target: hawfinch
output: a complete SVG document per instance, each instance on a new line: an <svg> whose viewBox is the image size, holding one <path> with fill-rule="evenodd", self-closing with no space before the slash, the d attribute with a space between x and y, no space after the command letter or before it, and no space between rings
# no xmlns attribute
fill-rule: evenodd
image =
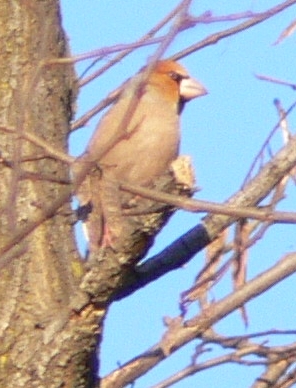
<svg viewBox="0 0 296 388"><path fill-rule="evenodd" d="M88 184L83 183L77 194L81 206L88 206L93 214L87 225L87 229L90 246L100 246L113 238L110 218L108 214L108 201L112 203L113 192L106 190L110 182L126 182L138 185L148 185L156 178L168 171L171 163L178 156L180 137L180 114L186 102L197 97L207 94L205 87L195 79L191 78L185 68L175 61L169 60L163 60L158 62L143 84L138 85L145 68L125 83L122 93L117 101L101 119L87 147L86 151L79 159L80 161L96 163L100 170L100 177L96 179L89 179ZM112 236L105 238L106 231ZM118 213L122 210L119 202Z"/></svg>

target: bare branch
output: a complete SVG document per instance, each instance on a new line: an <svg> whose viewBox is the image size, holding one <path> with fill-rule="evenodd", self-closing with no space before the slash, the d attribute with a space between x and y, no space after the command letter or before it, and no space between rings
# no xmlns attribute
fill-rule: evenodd
<svg viewBox="0 0 296 388"><path fill-rule="evenodd" d="M291 365L292 361L288 360L281 360L277 363L276 363L269 365L265 372L259 377L258 377L254 383L251 387L252 388L261 388L276 387L276 383L281 376L286 372L290 365Z"/></svg>
<svg viewBox="0 0 296 388"><path fill-rule="evenodd" d="M216 322L244 304L292 274L296 271L296 254L290 254L282 258L279 262L269 269L248 282L237 291L228 295L217 302L213 303L194 318L184 322L182 327L180 324L178 332L175 331L174 340L171 338L172 343L170 349L172 353L199 336ZM142 375L163 360L165 356L162 350L161 341L142 354L123 365L120 369L115 371L104 378L101 383L101 387L106 388L110 387L115 388L124 386Z"/></svg>
<svg viewBox="0 0 296 388"><path fill-rule="evenodd" d="M215 44L221 40L226 38L237 33L245 30L258 24L283 11L289 7L296 4L296 0L288 0L256 16L250 20L244 22L236 26L220 32L211 35L198 43L187 48L175 54L171 59L179 59L184 57L205 47Z"/></svg>
<svg viewBox="0 0 296 388"><path fill-rule="evenodd" d="M125 191L147 198L167 204L192 212L207 212L215 214L220 214L232 216L236 218L251 218L263 221L285 223L296 223L296 212L291 212L271 211L269 208L263 209L244 207L236 207L225 204L220 204L213 202L187 198L167 193L157 191L126 183L120 183L121 190ZM125 215L136 214L136 213L132 211L126 210Z"/></svg>
<svg viewBox="0 0 296 388"><path fill-rule="evenodd" d="M79 87L82 87L94 79L98 77L133 51L133 48L130 48L120 53L114 58L109 61L106 65L99 69L89 76L83 79L79 83ZM183 6L182 2L166 16L156 25L141 38L137 42L144 42L149 39L153 36L161 29L172 19L173 19Z"/></svg>
<svg viewBox="0 0 296 388"><path fill-rule="evenodd" d="M217 237L221 232L237 219L230 216L216 215L210 215L205 218L202 224L199 224L190 230L157 255L149 259L144 263L136 268L136 273L132 274L124 289L118 292L116 299L120 299L171 271L177 269L191 259L198 252ZM265 165L262 169L245 187L226 202L226 205L237 206L254 206L267 196L272 189L296 164L296 135L277 154L270 162Z"/></svg>
<svg viewBox="0 0 296 388"><path fill-rule="evenodd" d="M243 23L233 28L217 33L213 34L196 44L170 57L170 59L180 59L190 54L203 48L216 43L220 40L240 32L268 19L278 13L295 4L296 0L286 2L259 14L254 14L248 12L244 14L228 15L224 17L214 17L209 13L204 14L199 17L195 18L187 16L187 23L182 23L182 28L192 28L193 24L208 23L227 20L229 21L252 16L251 20ZM101 75L104 71L115 63L121 55L125 56L136 48L142 47L141 45L162 43L163 37L156 39L147 41L146 38L149 34L149 31L145 36L138 41L130 45L119 45L110 48L110 52L108 52L108 48L102 48L103 52L96 50L90 53L82 54L87 57L87 58L105 54L106 55L114 51L114 52L124 50L121 54L109 63L89 78L85 80L85 83L94 77ZM76 130L86 124L88 120L105 108L116 99L118 98L121 88L120 86L109 93L107 97L96 106L91 109L72 124L72 131ZM176 10L182 7L182 2L176 9ZM151 30L154 32L160 25ZM171 14L167 17L170 21ZM175 15L175 11L171 15ZM67 58L67 60L71 60L71 58Z"/></svg>
<svg viewBox="0 0 296 388"><path fill-rule="evenodd" d="M256 78L259 78L257 79L261 80L277 84L291 87L294 90L296 90L296 84L282 80L272 77L263 75L261 74L255 74Z"/></svg>
<svg viewBox="0 0 296 388"><path fill-rule="evenodd" d="M22 131L19 135L16 130L17 129L6 127L4 127L0 126L0 130L4 132L13 133L17 133L17 136L28 141L33 144L42 149L45 153L44 157L50 156L51 157L66 163L69 164L73 162L74 158L68 155L61 150L59 150L52 146L46 141L42 139L35 134L31 133L27 131Z"/></svg>

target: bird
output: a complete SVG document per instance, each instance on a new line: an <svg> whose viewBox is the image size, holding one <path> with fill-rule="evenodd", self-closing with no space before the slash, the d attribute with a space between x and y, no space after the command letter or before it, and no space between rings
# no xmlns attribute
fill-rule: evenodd
<svg viewBox="0 0 296 388"><path fill-rule="evenodd" d="M112 215L121 213L120 195L111 189L112 183L123 181L142 186L147 186L169 169L171 163L178 157L180 140L180 115L186 103L194 98L203 96L207 94L206 88L198 81L190 76L187 70L178 62L171 60L159 60L145 78L146 66L123 85L119 98L100 120L82 156L76 160L80 163L94 163L99 167L100 173L90 178L86 179L78 190L77 195L81 207L86 206L88 211L92 213L88 218L87 232L89 236L89 244L93 247L112 244Z"/></svg>

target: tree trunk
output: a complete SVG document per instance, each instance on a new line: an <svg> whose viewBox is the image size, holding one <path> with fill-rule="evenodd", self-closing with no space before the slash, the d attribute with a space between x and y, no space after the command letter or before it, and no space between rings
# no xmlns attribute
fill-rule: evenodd
<svg viewBox="0 0 296 388"><path fill-rule="evenodd" d="M1 109L0 134L1 138L0 193L1 218L0 231L1 268L0 299L1 308L0 321L1 350L0 361L0 387L86 387L90 382L91 358L95 344L95 329L100 313L91 306L78 314L72 313L73 298L83 271L77 252L73 235L71 212L69 201L61 206L53 217L49 218L50 212L46 216L45 211L61 197L69 180L69 169L67 163L51 156L52 150L66 151L74 91L75 80L72 65L46 65L47 60L68 56L67 43L62 29L58 0L35 1L1 0L0 7L1 59L0 64L0 101Z"/></svg>

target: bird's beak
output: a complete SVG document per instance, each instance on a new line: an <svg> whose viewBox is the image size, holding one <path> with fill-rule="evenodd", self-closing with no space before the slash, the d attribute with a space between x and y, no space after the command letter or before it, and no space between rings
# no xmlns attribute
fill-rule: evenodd
<svg viewBox="0 0 296 388"><path fill-rule="evenodd" d="M208 92L204 86L199 82L193 78L187 77L189 78L184 78L181 80L180 87L180 97L184 100L186 101L208 94Z"/></svg>

